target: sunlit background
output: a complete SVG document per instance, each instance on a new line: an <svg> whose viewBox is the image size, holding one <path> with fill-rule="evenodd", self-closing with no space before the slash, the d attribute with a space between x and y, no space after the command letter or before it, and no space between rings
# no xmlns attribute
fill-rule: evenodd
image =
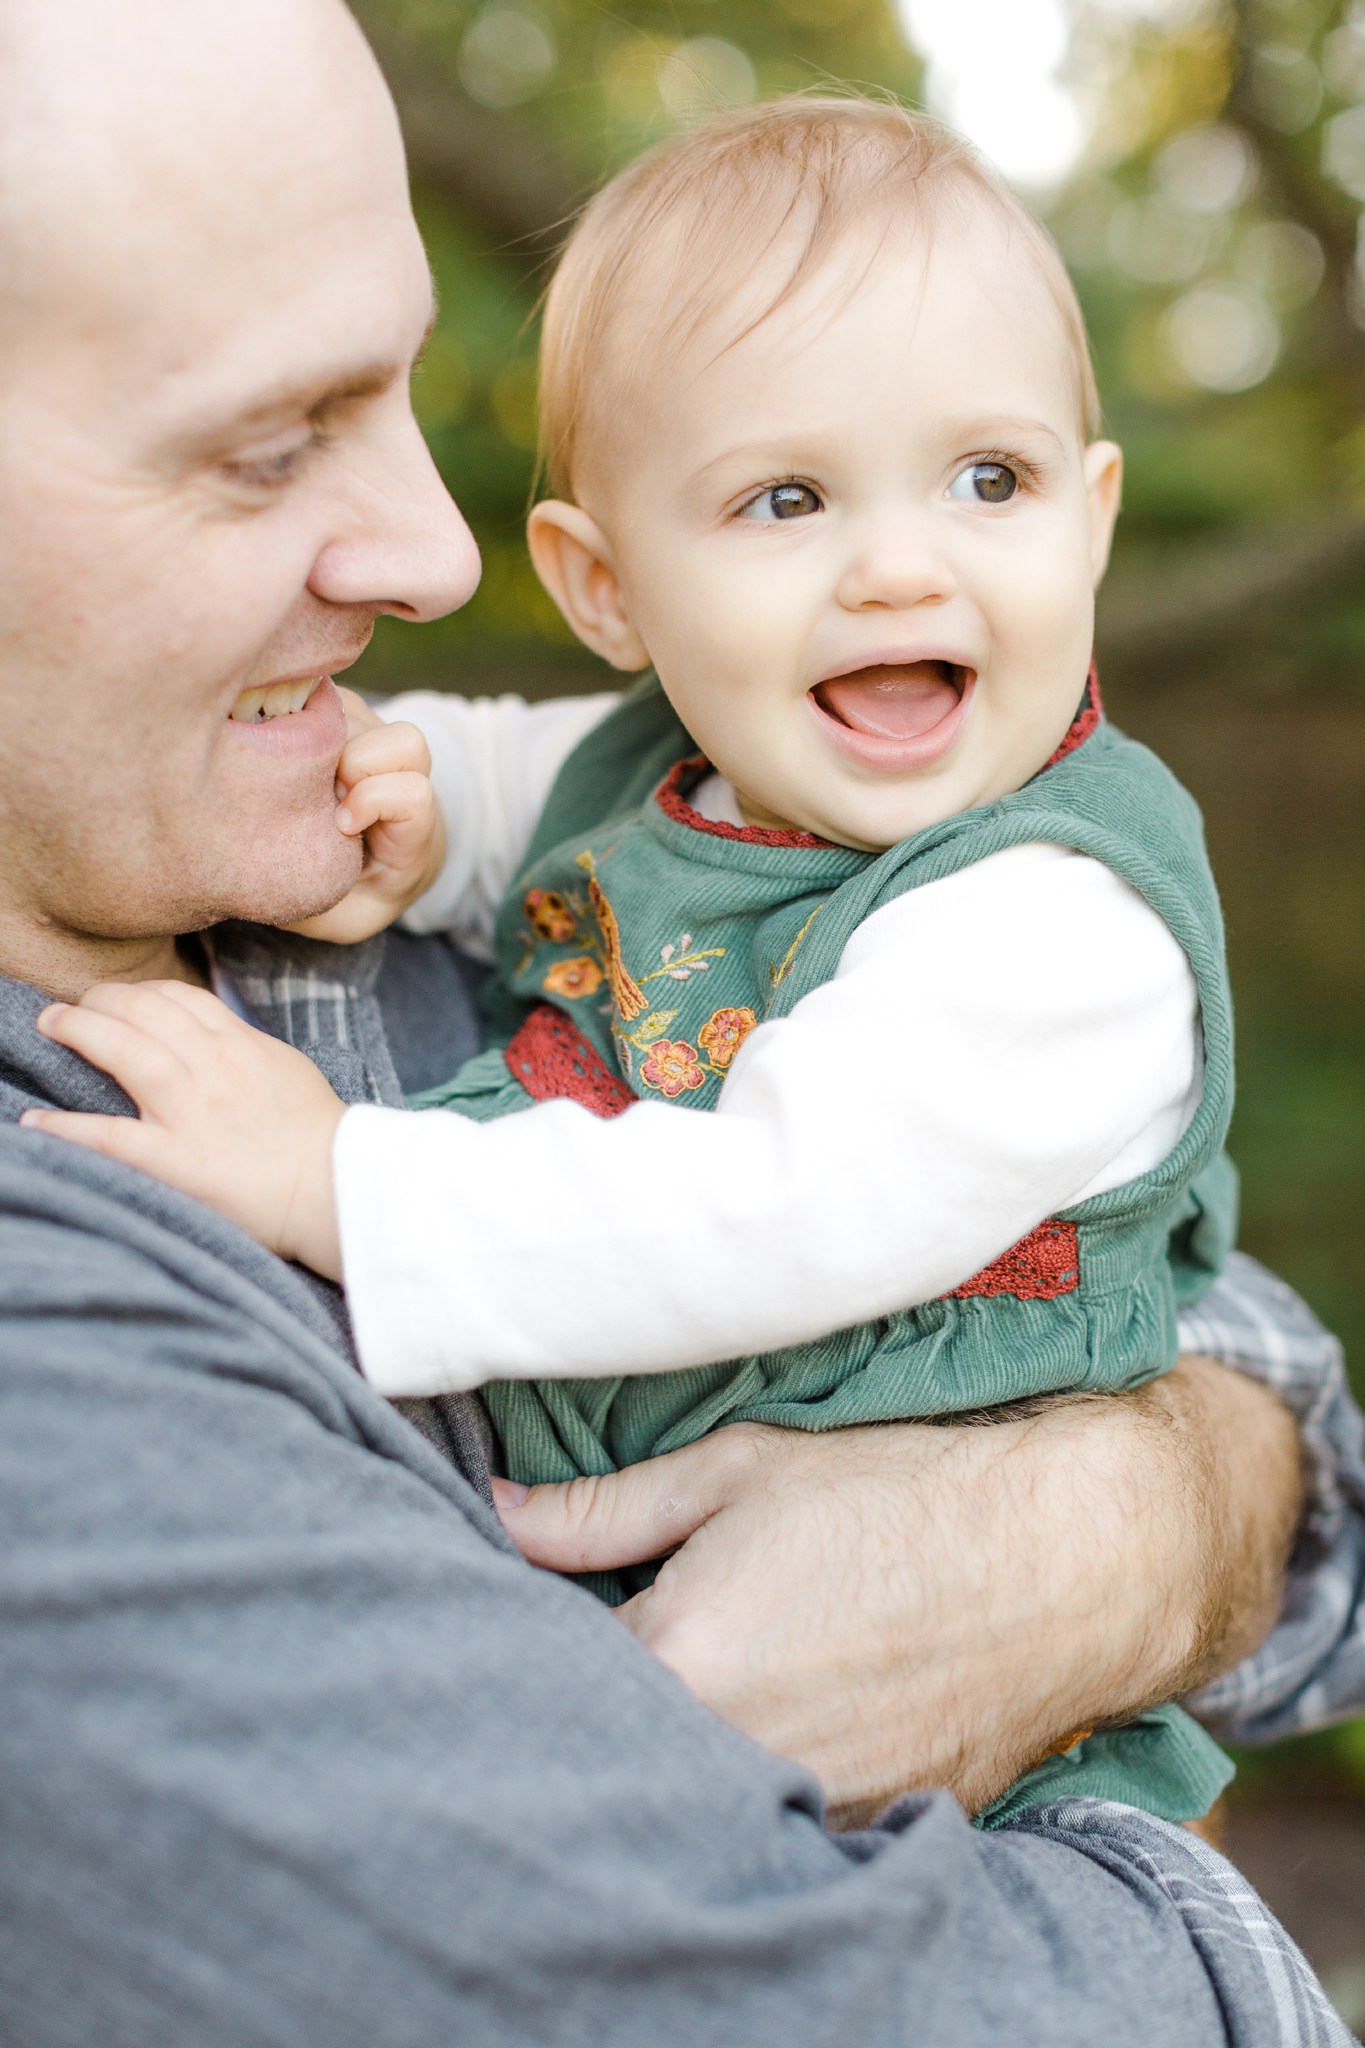
<svg viewBox="0 0 1365 2048"><path fill-rule="evenodd" d="M484 585L463 614L432 629L383 627L357 676L377 690L419 682L468 691L578 689L601 678L568 639L530 574L521 540L534 448L534 303L561 225L601 177L650 141L719 107L839 80L896 91L963 128L1048 220L1074 273L1091 328L1109 428L1128 452L1126 510L1100 614L1100 671L1118 719L1163 752L1203 802L1228 915L1240 1034L1236 1153L1245 1178L1244 1244L1276 1265L1344 1335L1365 1390L1365 1082L1360 1055L1365 993L1365 301L1365 0L611 0L358 0L405 117L420 213L442 289L442 321L416 389L425 431L485 551ZM1272 1890L1358 2023L1365 2013L1365 1767L1365 1722L1246 1769L1233 1846Z"/></svg>

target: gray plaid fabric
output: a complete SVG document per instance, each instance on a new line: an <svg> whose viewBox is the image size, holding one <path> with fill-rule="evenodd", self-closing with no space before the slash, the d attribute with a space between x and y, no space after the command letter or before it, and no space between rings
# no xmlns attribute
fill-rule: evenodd
<svg viewBox="0 0 1365 2048"><path fill-rule="evenodd" d="M1042 1835L1080 1852L1132 1885L1136 1883L1177 1911L1216 1986L1229 2042L1250 2037L1287 2048L1346 2048L1353 2038L1328 2002L1307 1961L1244 1878L1226 1859L1186 1830L1125 1806L1105 1801L1073 1799L1035 1810L1022 1818L1016 1831Z"/></svg>
<svg viewBox="0 0 1365 2048"><path fill-rule="evenodd" d="M1310 1496L1280 1623L1257 1653L1188 1702L1201 1718L1230 1741L1263 1742L1365 1711L1365 1424L1346 1387L1340 1347L1296 1294L1252 1259L1235 1253L1225 1274L1180 1322L1182 1348L1222 1359L1274 1387L1298 1419L1307 1456ZM363 946L340 948L239 924L212 934L212 953L263 1027L310 1052L346 1101L399 1102L402 1087L389 1046L400 1042L427 1065L402 1073L402 1082L413 1089L457 1068L475 1048L475 1012L450 948L440 940L413 940L396 933ZM404 1411L444 1450L447 1430L466 1435L475 1403L455 1404L404 1404Z"/></svg>
<svg viewBox="0 0 1365 2048"><path fill-rule="evenodd" d="M1340 1346L1293 1291L1247 1256L1234 1254L1223 1277L1180 1323L1181 1347L1214 1356L1250 1374L1275 1390L1298 1419L1310 1481L1308 1507L1293 1558L1283 1614L1274 1632L1251 1658L1205 1688L1189 1703L1201 1718L1227 1739L1250 1743L1268 1741L1365 1712L1365 1425L1347 1387Z"/></svg>

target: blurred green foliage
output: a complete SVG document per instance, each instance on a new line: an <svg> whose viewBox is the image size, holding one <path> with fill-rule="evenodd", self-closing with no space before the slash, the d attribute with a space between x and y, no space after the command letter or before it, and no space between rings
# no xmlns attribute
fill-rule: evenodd
<svg viewBox="0 0 1365 2048"><path fill-rule="evenodd" d="M1073 270L1090 325L1109 425L1129 457L1125 516L1100 615L1101 674L1121 722L1159 747L1204 803L1227 908L1239 1013L1241 1098L1234 1135L1245 1184L1245 1244L1295 1281L1347 1341L1365 1390L1365 1226L1362 925L1365 919L1365 258L1365 0L1074 0L1067 72L1093 131L1083 159L1043 207ZM601 678L569 638L531 574L520 535L533 476L535 303L564 222L605 173L708 106L841 80L917 97L925 67L887 0L357 0L405 117L418 208L441 293L442 319L416 386L417 407L439 463L484 550L484 583L463 613L418 633L384 622L356 680L381 691L420 682L464 690L567 690ZM1365 1734L1356 1729L1330 1751L1365 1775Z"/></svg>

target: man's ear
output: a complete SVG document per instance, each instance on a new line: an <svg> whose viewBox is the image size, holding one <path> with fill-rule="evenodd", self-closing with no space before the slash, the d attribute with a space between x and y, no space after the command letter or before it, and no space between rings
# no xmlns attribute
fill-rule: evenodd
<svg viewBox="0 0 1365 2048"><path fill-rule="evenodd" d="M528 524L528 546L537 575L579 640L619 670L636 671L650 666L650 656L628 615L609 544L597 523L582 508L563 501L545 500L533 507Z"/></svg>
<svg viewBox="0 0 1365 2048"><path fill-rule="evenodd" d="M1089 508L1092 578L1093 584L1098 587L1107 566L1114 527L1120 507L1123 471L1122 450L1111 441L1095 441L1086 448L1083 461Z"/></svg>

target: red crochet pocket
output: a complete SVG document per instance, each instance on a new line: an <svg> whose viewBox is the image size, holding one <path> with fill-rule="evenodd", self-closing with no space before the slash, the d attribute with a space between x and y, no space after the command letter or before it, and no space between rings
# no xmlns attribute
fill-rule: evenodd
<svg viewBox="0 0 1365 2048"><path fill-rule="evenodd" d="M505 1049L504 1059L510 1072L536 1101L571 1099L603 1118L616 1116L635 1101L634 1094L562 1012L550 1005L540 1005L530 1013Z"/></svg>
<svg viewBox="0 0 1365 2048"><path fill-rule="evenodd" d="M1078 1237L1074 1224L1055 1219L1044 1222L994 1262L943 1298L964 1298L1009 1295L1022 1299L1049 1299L1078 1290L1080 1282Z"/></svg>

